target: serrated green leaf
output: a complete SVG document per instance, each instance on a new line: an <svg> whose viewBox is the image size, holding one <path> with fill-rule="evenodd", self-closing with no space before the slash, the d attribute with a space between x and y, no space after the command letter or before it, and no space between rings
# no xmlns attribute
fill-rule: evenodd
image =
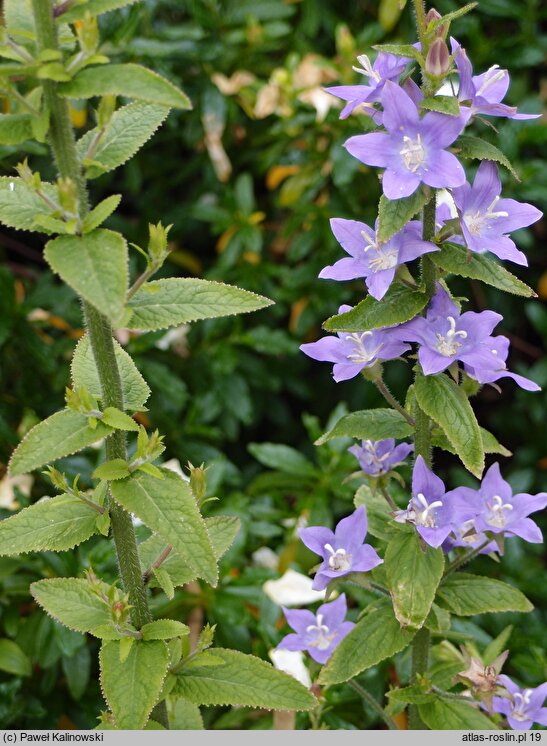
<svg viewBox="0 0 547 746"><path fill-rule="evenodd" d="M403 228L424 206L429 198L422 190L416 190L413 194L408 197L396 200L389 200L382 194L379 204L379 225L377 233L377 240L382 243L386 242Z"/></svg>
<svg viewBox="0 0 547 746"><path fill-rule="evenodd" d="M385 603L379 605L359 621L356 625L334 650L333 654L322 670L318 682L327 685L344 682L352 678L361 672L402 650L410 643L416 631L409 629L402 629L394 615L391 604Z"/></svg>
<svg viewBox="0 0 547 746"><path fill-rule="evenodd" d="M532 611L534 607L522 592L510 585L499 580L465 573L459 572L448 576L440 586L437 593L442 604L455 614L461 616L469 616L480 613L509 611L528 612Z"/></svg>
<svg viewBox="0 0 547 746"><path fill-rule="evenodd" d="M83 220L82 229L83 234L90 233L101 225L117 208L121 200L121 195L113 195L103 200L90 211Z"/></svg>
<svg viewBox="0 0 547 746"><path fill-rule="evenodd" d="M116 359L122 383L122 389L125 409L133 411L142 411L151 391L129 354L121 346L118 342L114 341ZM90 345L88 336L86 334L78 343L75 349L71 365L71 375L74 388L85 388L90 395L98 399L102 399L102 392L98 373Z"/></svg>
<svg viewBox="0 0 547 746"><path fill-rule="evenodd" d="M431 253L430 257L435 264L448 273L479 280L503 291L516 295L526 297L536 297L536 293L532 289L497 262L485 254L480 254L468 251L465 247L450 242L442 244L440 251Z"/></svg>
<svg viewBox="0 0 547 746"><path fill-rule="evenodd" d="M450 630L451 620L450 613L446 610L433 603L428 617L425 623L425 627L433 632L440 633L446 633Z"/></svg>
<svg viewBox="0 0 547 746"><path fill-rule="evenodd" d="M434 694L426 692L421 686L417 684L405 687L393 689L387 692L390 702L399 702L411 704L420 704L432 701L436 698Z"/></svg>
<svg viewBox="0 0 547 746"><path fill-rule="evenodd" d="M52 210L31 190L20 177L0 177L0 221L5 225L19 230L36 231L35 218L40 215L48 216ZM42 182L41 190L52 201L57 202L57 190L55 186L46 182ZM41 232L50 232L46 230Z"/></svg>
<svg viewBox="0 0 547 746"><path fill-rule="evenodd" d="M93 590L89 582L85 579L73 578L54 578L37 581L31 584L30 589L31 594L38 604L52 617L70 629L81 632L91 632L94 628L111 623L111 614L108 607ZM104 595L108 594L110 586L99 580L99 589Z"/></svg>
<svg viewBox="0 0 547 746"><path fill-rule="evenodd" d="M438 19L431 22L428 28L429 31L435 30L450 23L460 17L468 13L478 5L478 2L471 2L460 8L445 15Z"/></svg>
<svg viewBox="0 0 547 746"><path fill-rule="evenodd" d="M156 73L142 66L131 63L125 64L111 64L104 66L88 67L81 70L71 81L59 84L58 89L60 95L70 98L85 99L97 96L112 95L141 100L167 107L188 110L192 108L191 102L183 92L170 82Z"/></svg>
<svg viewBox="0 0 547 746"><path fill-rule="evenodd" d="M354 499L354 504L357 509L361 505L365 506L367 512L368 526L368 533L384 541L388 542L396 530L392 525L392 520L391 509L383 496L378 490L373 492L368 485L362 485L355 494Z"/></svg>
<svg viewBox="0 0 547 746"><path fill-rule="evenodd" d="M498 454L507 457L511 456L512 452L499 443L493 434L481 427L479 427L483 446L485 454ZM444 432L434 429L432 433L432 444L457 456L456 450L449 442Z"/></svg>
<svg viewBox="0 0 547 746"><path fill-rule="evenodd" d="M311 710L316 704L316 698L301 684L292 677L258 658L232 650L214 648L195 656L191 665L184 666L178 675L174 690L175 693L196 704L213 705L238 705L270 709Z"/></svg>
<svg viewBox="0 0 547 746"><path fill-rule="evenodd" d="M160 694L167 671L169 660L168 651L165 642L157 640L134 642L124 663L120 666L120 651L121 641L107 641L102 644L99 656L101 675L101 686L106 700L114 715L117 728L121 730L139 730L144 727Z"/></svg>
<svg viewBox="0 0 547 746"><path fill-rule="evenodd" d="M0 556L16 555L28 552L48 550L55 551L64 551L72 548L84 541L94 534L96 530L97 511L76 497L65 494L50 498L44 498L35 504L0 522Z"/></svg>
<svg viewBox="0 0 547 746"><path fill-rule="evenodd" d="M45 249L45 258L50 266L72 289L95 307L101 313L111 319L119 318L123 310L128 281L128 261L127 244L121 234L105 229L98 229L83 236L61 236L48 242Z"/></svg>
<svg viewBox="0 0 547 746"><path fill-rule="evenodd" d="M94 430L89 426L88 419L83 415L71 410L66 409L58 412L38 424L30 430L13 453L9 465L9 471L13 476L26 473L59 459L77 452L111 434L113 429L99 422Z"/></svg>
<svg viewBox="0 0 547 746"><path fill-rule="evenodd" d="M453 146L456 153L461 157L481 160L489 160L497 162L507 168L517 181L521 180L510 162L503 152L487 141L477 137L468 135L461 135L456 141Z"/></svg>
<svg viewBox="0 0 547 746"><path fill-rule="evenodd" d="M312 477L317 476L317 471L315 467L302 453L291 447L282 444L268 443L252 443L247 447L252 456L263 465L269 468L278 470L284 473L300 476L308 476Z"/></svg>
<svg viewBox="0 0 547 746"><path fill-rule="evenodd" d="M199 511L188 484L176 474L166 469L162 469L164 480L159 480L140 471L135 473L128 479L112 482L110 486L113 498L127 510L134 514L175 549L186 563L198 574L214 586L217 582L218 574L214 553L205 523Z"/></svg>
<svg viewBox="0 0 547 746"><path fill-rule="evenodd" d="M94 479L111 480L116 480L125 478L130 476L128 464L124 459L117 458L99 465L94 471L92 475Z"/></svg>
<svg viewBox="0 0 547 746"><path fill-rule="evenodd" d="M16 145L32 138L33 136L31 121L32 117L26 114L0 114L0 144L5 145Z"/></svg>
<svg viewBox="0 0 547 746"><path fill-rule="evenodd" d="M199 708L196 704L189 702L180 696L174 704L170 718L170 726L172 730L200 730L204 729L203 720Z"/></svg>
<svg viewBox="0 0 547 746"><path fill-rule="evenodd" d="M417 533L399 532L391 539L386 550L384 562L388 585L392 599L395 615L402 627L418 628L422 627L430 611L444 568L444 556L441 549L427 546L423 549Z"/></svg>
<svg viewBox="0 0 547 746"><path fill-rule="evenodd" d="M394 55L408 57L417 61L423 64L423 57L420 51L410 44L380 44L372 46L375 50Z"/></svg>
<svg viewBox="0 0 547 746"><path fill-rule="evenodd" d="M86 2L69 9L61 15L61 20L68 23L83 19L87 13L94 17L132 4L138 0L89 0Z"/></svg>
<svg viewBox="0 0 547 746"><path fill-rule="evenodd" d="M370 440L381 440L389 438L403 439L413 434L413 428L398 411L386 408L377 408L379 409L364 410L351 413L342 417L331 430L322 435L319 439L315 441L315 445L321 445L334 438L341 437L351 437Z"/></svg>
<svg viewBox="0 0 547 746"><path fill-rule="evenodd" d="M61 62L50 62L52 63L43 64L38 68L37 77L40 79L50 80L58 82L63 82L70 81L71 77L67 72L64 66Z"/></svg>
<svg viewBox="0 0 547 746"><path fill-rule="evenodd" d="M422 311L428 301L427 295L419 291L414 291L400 285L392 285L382 300L378 301L369 295L351 310L329 318L323 324L324 329L331 332L360 332L397 325L413 318Z"/></svg>
<svg viewBox="0 0 547 746"><path fill-rule="evenodd" d="M226 316L255 311L272 305L272 301L249 291L221 283L199 279L187 278L169 278L148 283L131 298L127 306L132 313L127 323L128 328L144 330L157 330L198 320Z"/></svg>
<svg viewBox="0 0 547 746"><path fill-rule="evenodd" d="M5 638L0 640L0 670L11 674L15 676L21 676L25 677L32 675L32 668L31 661L19 646L13 641Z"/></svg>
<svg viewBox="0 0 547 746"><path fill-rule="evenodd" d="M484 467L484 453L480 429L468 399L462 389L445 374L418 376L415 382L415 393L420 408L440 426L464 465L471 473L480 478Z"/></svg>
<svg viewBox="0 0 547 746"><path fill-rule="evenodd" d="M418 704L419 715L425 724L432 730L495 730L499 728L477 708L462 702L452 701L436 696L432 702L422 704Z"/></svg>
<svg viewBox="0 0 547 746"><path fill-rule="evenodd" d="M91 143L95 141L100 132L98 127L86 133L77 143L77 148L80 159L84 164L87 178L93 179L120 166L128 160L146 143L167 117L169 108L155 104L138 102L128 105L117 110L113 115L92 156L92 163L88 165L85 161L86 154Z"/></svg>
<svg viewBox="0 0 547 746"><path fill-rule="evenodd" d="M507 647L508 642L514 628L514 625L507 625L488 645L483 652L481 657L485 665L485 666L493 664L496 658L502 654Z"/></svg>
<svg viewBox="0 0 547 746"><path fill-rule="evenodd" d="M197 574L174 549L154 575L157 583L169 598L174 592L174 586L182 586L196 578ZM219 560L232 544L239 530L240 522L238 518L233 516L215 516L204 519L216 559ZM139 552L144 573L160 555L165 548L166 543L160 536L154 535L139 545Z"/></svg>
<svg viewBox="0 0 547 746"><path fill-rule="evenodd" d="M126 431L139 431L139 426L131 416L114 407L107 407L103 412L101 422L115 429Z"/></svg>
<svg viewBox="0 0 547 746"><path fill-rule="evenodd" d="M460 112L460 106L457 98L453 96L441 95L435 95L437 96L427 97L420 101L420 108L427 111L433 111L438 112L452 116L459 116Z"/></svg>
<svg viewBox="0 0 547 746"><path fill-rule="evenodd" d="M188 635L190 631L188 626L178 621L169 619L159 619L144 625L141 629L144 640L169 640L174 638Z"/></svg>

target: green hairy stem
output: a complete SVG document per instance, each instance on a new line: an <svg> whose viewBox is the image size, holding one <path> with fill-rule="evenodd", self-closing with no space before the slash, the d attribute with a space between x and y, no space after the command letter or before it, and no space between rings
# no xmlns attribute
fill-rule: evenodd
<svg viewBox="0 0 547 746"><path fill-rule="evenodd" d="M112 531L123 587L128 594L133 625L138 629L152 620L143 580L135 533L129 513L110 499L109 504ZM76 185L79 202L80 217L84 217L89 210L89 202L86 184L77 155L74 134L70 119L67 101L56 93L56 83L46 80L43 84L45 97L50 113L50 144L60 175L71 180ZM116 359L111 324L91 305L83 300L83 313L101 385L103 405L124 409L121 379ZM38 51L45 49L55 49L59 47L52 6L49 0L31 0L36 29ZM126 439L123 431L115 430L106 442L107 459L126 458ZM152 716L164 726L168 727L167 710L164 702L159 704Z"/></svg>

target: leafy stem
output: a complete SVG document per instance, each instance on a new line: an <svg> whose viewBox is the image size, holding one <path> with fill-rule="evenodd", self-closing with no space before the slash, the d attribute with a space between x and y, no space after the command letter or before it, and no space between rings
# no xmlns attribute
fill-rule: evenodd
<svg viewBox="0 0 547 746"><path fill-rule="evenodd" d="M491 539L487 539L480 544L480 545L473 549L468 550L452 561L447 567L443 576L446 577L474 558L487 546L491 543Z"/></svg>
<svg viewBox="0 0 547 746"><path fill-rule="evenodd" d="M402 415L407 422L413 427L415 426L415 421L405 409L390 392L382 377L375 380L375 384L382 395L391 406Z"/></svg>
<svg viewBox="0 0 547 746"><path fill-rule="evenodd" d="M350 680L348 683L359 695L375 712L385 723L390 730L397 730L399 729L392 717L385 712L385 711L373 696L362 687L354 680Z"/></svg>
<svg viewBox="0 0 547 746"><path fill-rule="evenodd" d="M149 582L155 570L159 568L167 558L171 552L173 548L171 545L167 545L162 551L158 557L144 573L143 576L143 581L146 585Z"/></svg>

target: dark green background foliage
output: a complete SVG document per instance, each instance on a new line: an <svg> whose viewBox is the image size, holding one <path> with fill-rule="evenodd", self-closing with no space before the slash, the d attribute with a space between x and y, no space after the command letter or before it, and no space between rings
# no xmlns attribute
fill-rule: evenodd
<svg viewBox="0 0 547 746"><path fill-rule="evenodd" d="M340 121L335 107L321 120L305 92L336 81L355 82L354 58L375 43L413 39L413 24L408 8L399 19L396 0L346 2L329 0L150 0L100 18L108 55L114 60L143 62L183 86L195 105L193 112L173 113L159 132L128 166L91 182L93 202L119 191L125 196L111 225L136 243L146 242L147 222L171 223L174 250L162 273L220 279L271 297L277 305L253 315L198 323L167 349L158 348L164 332L131 337L127 347L153 389L146 423L165 432L169 458L209 464L209 493L221 497L222 512L240 515L243 529L224 562L220 589L178 593L162 610L184 620L192 609L202 608L209 622L218 624L216 643L264 656L281 638L280 609L261 592L263 582L280 574L254 565L250 555L261 546L270 546L281 556L280 571L291 565L305 573L314 560L295 539L295 519L305 514L311 523L330 522L351 510L356 482L342 483L357 466L341 439L315 449L312 442L345 411L380 405L374 389L360 380L334 385L329 366L312 362L298 351L298 344L318 338L321 323L343 303L360 300L363 283L336 283L316 279L321 268L342 255L327 225L333 215L373 222L380 189L376 174L351 159L341 146L345 139L371 125L363 116ZM97 678L95 640L66 630L36 610L28 594L29 581L48 575L78 575L90 564L107 581L117 573L108 541L96 538L72 552L0 560L0 636L15 639L32 662L32 677L0 673L0 727L93 727L102 702ZM42 244L37 236L3 231L0 235L0 470L23 432L62 406L70 356L81 327L80 309L73 292L53 278L41 257ZM546 487L547 360L541 355L547 339L547 267L544 222L515 237L530 258L530 267L515 270L541 297L526 302L471 281L454 286L478 310L493 308L506 318L499 329L513 340L512 369L528 373L545 388L539 395L522 392L506 381L501 394L488 387L474 400L479 421L515 454L502 468L516 489L534 492ZM479 9L457 22L451 31L467 48L478 74L496 62L512 71L508 102L530 112L545 107L540 68L547 46L539 28L547 13L539 0L482 0ZM473 636L480 650L509 623L515 623L507 672L532 686L546 679L547 659L542 641L546 614L537 610L527 617L505 614L457 624L455 645ZM497 120L498 134L479 122L480 135L497 142L522 175L520 184L504 173L506 195L547 208L547 172L540 155L547 138L546 124ZM480 559L478 571L517 584L541 610L546 608L544 548L511 539L501 565ZM328 696L322 722L333 728L373 728L376 722L349 688L336 687ZM269 727L271 715L210 707L204 714L208 727ZM408 661L404 658L365 673L360 681L378 697L391 682L407 678ZM442 454L436 466L450 488L473 481L449 454ZM223 96L214 81L242 70L252 72L254 78L233 95ZM77 456L63 460L61 469L89 480L98 455L91 450L89 458ZM387 380L402 398L410 377L408 366L397 362L387 365ZM51 177L45 147L30 143L25 150L44 178ZM20 156L20 147L0 147L2 174L11 174ZM52 492L45 480L37 476L30 497L15 493L20 506ZM257 443L287 443L295 450L289 454ZM218 154L220 139L232 169L229 177ZM437 9L444 14L459 4L438 0ZM308 715L301 715L299 725L309 727ZM142 270L135 252L133 271ZM7 495L1 513L9 515Z"/></svg>

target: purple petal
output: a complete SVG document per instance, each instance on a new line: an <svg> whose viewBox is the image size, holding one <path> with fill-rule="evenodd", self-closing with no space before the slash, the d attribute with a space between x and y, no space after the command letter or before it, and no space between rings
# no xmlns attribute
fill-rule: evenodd
<svg viewBox="0 0 547 746"><path fill-rule="evenodd" d="M427 253L438 251L439 247L432 243L418 239L406 239L402 245L399 252L399 263L402 264L413 260Z"/></svg>
<svg viewBox="0 0 547 746"><path fill-rule="evenodd" d="M324 604L317 609L317 615L322 614L324 624L332 630L338 629L344 620L347 612L347 603L345 594L341 594L336 600L330 603Z"/></svg>
<svg viewBox="0 0 547 746"><path fill-rule="evenodd" d="M388 168L384 173L382 180L383 191L386 197L391 200L395 200L407 197L414 193L418 187L421 181L420 176L405 169L401 168L395 171Z"/></svg>
<svg viewBox="0 0 547 746"><path fill-rule="evenodd" d="M370 236L373 241L375 240L375 231L366 224L359 221L340 218L334 218L330 220L330 227L336 239L348 254L355 257L362 255L366 244L362 232Z"/></svg>
<svg viewBox="0 0 547 746"><path fill-rule="evenodd" d="M429 504L433 500L439 499L443 497L445 493L445 486L441 479L434 474L427 466L422 456L418 455L414 467L412 481L412 494L416 495L421 492L426 498Z"/></svg>
<svg viewBox="0 0 547 746"><path fill-rule="evenodd" d="M459 309L448 293L439 282L437 284L437 288L428 308L427 315L428 320L438 317L446 318L449 316L456 318L460 317Z"/></svg>
<svg viewBox="0 0 547 746"><path fill-rule="evenodd" d="M394 145L390 136L385 133L374 132L367 134L354 136L348 139L344 144L349 153L363 163L367 165L379 167L385 167L390 163L394 149Z"/></svg>
<svg viewBox="0 0 547 746"><path fill-rule="evenodd" d="M465 127L465 120L458 116L451 116L436 112L428 112L424 117L422 123L424 130L424 140L431 143L436 149L448 147L454 142Z"/></svg>
<svg viewBox="0 0 547 746"><path fill-rule="evenodd" d="M477 95L483 98L489 103L500 103L506 94L509 86L509 75L507 70L495 70L491 69L482 74L472 77L473 83Z"/></svg>
<svg viewBox="0 0 547 746"><path fill-rule="evenodd" d="M306 547L315 553L323 557L325 556L326 552L324 548L326 544L332 544L334 540L334 533L325 527L316 526L301 529L299 533L299 537Z"/></svg>
<svg viewBox="0 0 547 746"><path fill-rule="evenodd" d="M451 526L449 525L444 527L434 528L430 528L419 525L415 527L417 531L427 544L437 549L446 539L451 531Z"/></svg>
<svg viewBox="0 0 547 746"><path fill-rule="evenodd" d="M367 572L369 571L378 565L383 563L383 561L372 546L365 544L354 553L352 564L352 572Z"/></svg>
<svg viewBox="0 0 547 746"><path fill-rule="evenodd" d="M459 187L465 183L465 171L455 155L447 151L439 150L434 155L428 164L428 170L424 170L422 178L425 183L435 188Z"/></svg>
<svg viewBox="0 0 547 746"><path fill-rule="evenodd" d="M522 518L516 523L507 526L507 531L521 538L530 543L543 543L543 536L541 530L533 520L529 518Z"/></svg>
<svg viewBox="0 0 547 746"><path fill-rule="evenodd" d="M423 371L424 375L434 375L443 371L453 363L457 358L457 356L445 356L424 345L419 348L418 355L419 361Z"/></svg>
<svg viewBox="0 0 547 746"><path fill-rule="evenodd" d="M547 726L547 708L543 707L538 710L535 715L535 722L541 725L546 726Z"/></svg>
<svg viewBox="0 0 547 746"><path fill-rule="evenodd" d="M371 275L366 278L366 285L371 296L380 301L384 296L389 288L394 278L396 269L394 268L379 271Z"/></svg>
<svg viewBox="0 0 547 746"><path fill-rule="evenodd" d="M308 626L315 623L315 616L311 611L305 610L290 609L282 607L283 612L287 622L292 629L299 634L304 634Z"/></svg>
<svg viewBox="0 0 547 746"><path fill-rule="evenodd" d="M458 328L468 333L467 341L481 341L490 336L495 327L503 320L503 316L495 312L489 310L478 313L469 311L462 314L458 322Z"/></svg>
<svg viewBox="0 0 547 746"><path fill-rule="evenodd" d="M414 445L406 443L401 443L393 449L388 461L390 468L392 468L397 465L404 462L408 455L414 450Z"/></svg>
<svg viewBox="0 0 547 746"><path fill-rule="evenodd" d="M499 463L495 462L487 471L482 481L480 490L483 495L490 497L497 495L501 497L503 501L510 501L512 497L512 489L508 482L501 476Z"/></svg>
<svg viewBox="0 0 547 746"><path fill-rule="evenodd" d="M473 204L484 209L488 208L496 197L501 193L501 182L496 164L491 161L483 161L478 168L473 185Z"/></svg>
<svg viewBox="0 0 547 746"><path fill-rule="evenodd" d="M283 649L291 651L301 651L305 650L307 646L305 642L301 636L293 633L290 633L284 637L278 645L276 649Z"/></svg>
<svg viewBox="0 0 547 746"><path fill-rule="evenodd" d="M336 383L342 382L350 379L358 375L365 366L364 364L336 363L333 367L333 377Z"/></svg>
<svg viewBox="0 0 547 746"><path fill-rule="evenodd" d="M499 200L495 207L495 211L505 212L509 213L507 217L500 217L496 219L496 224L500 229L500 233L510 233L516 230L529 226L541 219L543 213L531 204L519 202L513 199L504 198Z"/></svg>
<svg viewBox="0 0 547 746"><path fill-rule="evenodd" d="M542 492L535 495L520 493L514 495L512 500L515 510L518 510L521 514L525 515L545 509L547 506L547 492Z"/></svg>
<svg viewBox="0 0 547 746"><path fill-rule="evenodd" d="M368 525L365 507L361 505L350 515L340 521L337 525L335 531L335 549L340 548L344 548L351 552L351 548L359 546L363 543L367 532Z"/></svg>
<svg viewBox="0 0 547 746"><path fill-rule="evenodd" d="M416 105L408 95L401 87L390 81L387 81L384 86L381 97L383 112L383 124L388 131L403 131L407 128L415 129L419 124L419 113Z"/></svg>
<svg viewBox="0 0 547 746"><path fill-rule="evenodd" d="M502 260L510 261L521 266L528 266L528 261L526 255L517 248L513 240L507 236L500 236L497 240L491 241L481 241L489 251Z"/></svg>
<svg viewBox="0 0 547 746"><path fill-rule="evenodd" d="M344 358L343 352L342 348L343 344L339 338L334 336L322 337L318 342L302 344L299 349L314 360L326 362L335 362Z"/></svg>
<svg viewBox="0 0 547 746"><path fill-rule="evenodd" d="M333 265L326 266L319 274L319 278L324 279L330 279L340 281L350 280L366 276L366 267L363 259L358 259L351 257L344 257L338 261Z"/></svg>
<svg viewBox="0 0 547 746"><path fill-rule="evenodd" d="M533 724L533 720L517 720L509 715L507 717L508 722L512 729L517 730L530 730Z"/></svg>

